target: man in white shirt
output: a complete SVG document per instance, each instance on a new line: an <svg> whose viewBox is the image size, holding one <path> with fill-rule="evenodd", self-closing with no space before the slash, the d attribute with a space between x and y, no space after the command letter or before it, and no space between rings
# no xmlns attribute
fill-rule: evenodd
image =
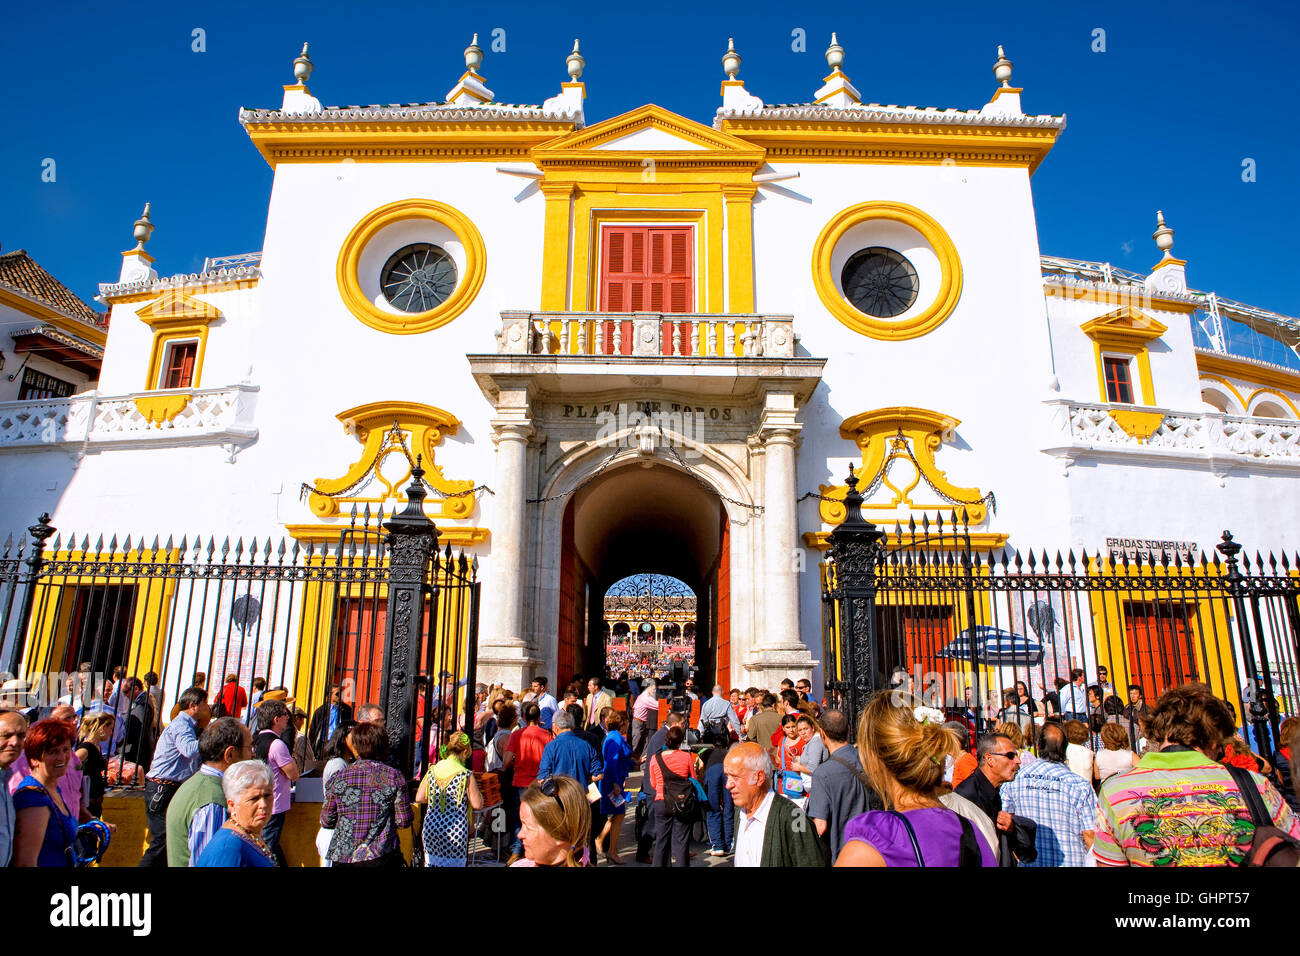
<svg viewBox="0 0 1300 956"><path fill-rule="evenodd" d="M736 832L734 867L825 867L827 863L825 848L799 806L771 790L772 764L764 748L753 742L743 742L733 746L728 752L723 764L727 787L740 814Z"/></svg>
<svg viewBox="0 0 1300 956"><path fill-rule="evenodd" d="M1087 696L1084 680L1084 672L1082 668L1073 668L1070 673L1070 683L1062 687L1059 692L1062 716L1066 719L1073 719L1087 722L1088 717Z"/></svg>

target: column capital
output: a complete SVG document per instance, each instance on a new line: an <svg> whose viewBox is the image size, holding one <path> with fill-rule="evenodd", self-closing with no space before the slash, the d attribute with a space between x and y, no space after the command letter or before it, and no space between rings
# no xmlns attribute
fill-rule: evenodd
<svg viewBox="0 0 1300 956"><path fill-rule="evenodd" d="M495 444L501 441L518 441L526 443L536 434L531 419L524 417L519 418L511 417L509 418L494 418L490 423L493 430L492 438Z"/></svg>
<svg viewBox="0 0 1300 956"><path fill-rule="evenodd" d="M548 182L540 179L537 183L539 189L547 199L562 199L572 197L576 189L576 184L572 182Z"/></svg>
<svg viewBox="0 0 1300 956"><path fill-rule="evenodd" d="M725 201L732 202L748 201L753 199L757 190L757 184L724 184L721 188Z"/></svg>

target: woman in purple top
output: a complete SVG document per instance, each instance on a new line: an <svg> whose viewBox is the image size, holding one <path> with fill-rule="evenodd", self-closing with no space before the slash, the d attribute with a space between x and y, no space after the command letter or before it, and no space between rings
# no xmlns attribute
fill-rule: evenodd
<svg viewBox="0 0 1300 956"><path fill-rule="evenodd" d="M946 754L958 752L956 736L941 725L941 714L935 722L920 722L910 707L895 705L892 692L882 692L865 707L858 730L858 748L864 772L889 809L864 813L850 820L845 829L843 847L834 866L891 866L910 867L997 866L996 855L972 825L940 802Z"/></svg>

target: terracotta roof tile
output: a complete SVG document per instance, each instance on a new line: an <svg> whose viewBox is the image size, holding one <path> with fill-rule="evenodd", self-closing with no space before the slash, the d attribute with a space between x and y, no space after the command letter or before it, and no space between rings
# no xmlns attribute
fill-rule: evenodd
<svg viewBox="0 0 1300 956"><path fill-rule="evenodd" d="M52 308L100 329L107 328L107 316L97 311L81 299L33 260L25 250L0 253L0 282Z"/></svg>

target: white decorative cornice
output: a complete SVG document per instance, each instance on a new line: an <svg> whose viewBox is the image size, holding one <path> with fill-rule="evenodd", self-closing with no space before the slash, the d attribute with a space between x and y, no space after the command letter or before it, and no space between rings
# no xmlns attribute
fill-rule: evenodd
<svg viewBox="0 0 1300 956"><path fill-rule="evenodd" d="M998 116L971 110L906 107L875 104L839 108L818 104L778 104L756 109L738 109L723 107L717 111L714 127L719 129L719 121L723 119L753 118L757 119L843 121L870 123L906 123L920 125L1064 129L1066 124L1066 116L1042 115Z"/></svg>
<svg viewBox="0 0 1300 956"><path fill-rule="evenodd" d="M262 274L259 267L242 266L234 268L213 270L208 272L181 274L149 280L121 283L100 283L97 301L109 300L144 293L162 292L171 289L187 290L200 287L207 288L222 285L240 285L255 282L260 279Z"/></svg>
<svg viewBox="0 0 1300 956"><path fill-rule="evenodd" d="M271 123L313 123L364 122L402 120L412 121L427 120L515 120L568 119L570 115L562 110L544 108L543 106L500 103L486 103L471 107L450 106L444 103L326 107L315 113L287 113L281 110L259 109L239 109L239 122L244 125Z"/></svg>

